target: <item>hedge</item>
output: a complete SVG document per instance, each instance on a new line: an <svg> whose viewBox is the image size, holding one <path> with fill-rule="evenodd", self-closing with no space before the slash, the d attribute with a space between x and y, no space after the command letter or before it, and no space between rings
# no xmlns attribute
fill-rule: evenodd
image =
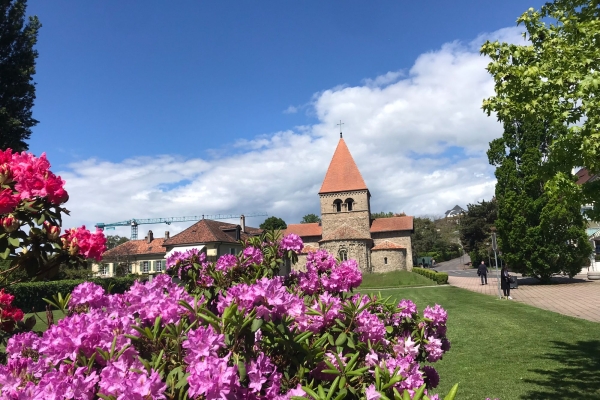
<svg viewBox="0 0 600 400"><path fill-rule="evenodd" d="M446 273L438 272L433 270L425 269L426 268L413 267L412 272L414 272L424 276L435 281L438 284L447 284L448 282L448 274Z"/></svg>
<svg viewBox="0 0 600 400"><path fill-rule="evenodd" d="M100 285L107 291L109 284L114 284L111 293L124 293L135 282L136 278L128 277L119 277L115 278L101 278L85 280L63 280L43 282L35 282L19 283L11 285L5 288L5 291L15 296L13 303L16 307L22 309L24 313L29 313L35 310L37 312L44 311L47 304L42 298L52 299L53 296L60 292L63 296L69 293L78 285L86 281L93 282Z"/></svg>

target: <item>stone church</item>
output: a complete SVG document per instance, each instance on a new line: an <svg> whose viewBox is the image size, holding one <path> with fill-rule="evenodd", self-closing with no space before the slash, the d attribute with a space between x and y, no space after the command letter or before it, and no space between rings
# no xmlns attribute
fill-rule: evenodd
<svg viewBox="0 0 600 400"><path fill-rule="evenodd" d="M370 199L371 194L341 134L340 139L319 192L322 223L290 224L284 233L294 233L300 236L304 243L304 248L294 269L304 269L307 253L320 249L325 249L342 259L356 259L363 272L386 272L394 270L412 270L411 234L413 230L413 216L371 219Z"/></svg>

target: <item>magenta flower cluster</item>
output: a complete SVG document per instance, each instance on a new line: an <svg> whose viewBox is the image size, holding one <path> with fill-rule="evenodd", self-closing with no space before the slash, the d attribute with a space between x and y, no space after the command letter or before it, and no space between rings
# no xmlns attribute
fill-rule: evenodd
<svg viewBox="0 0 600 400"><path fill-rule="evenodd" d="M68 315L39 336L31 332L11 337L6 347L8 362L0 367L0 399L94 399L100 396L115 399L155 399L178 398L187 392L188 398L213 399L286 400L303 396L320 385L331 391L346 390L349 399L390 397L393 389L411 394L424 384L430 389L437 386L440 378L434 368L421 363L438 361L450 347L445 336L447 313L439 306L425 308L424 319L418 315L416 306L408 300L390 304L379 298L351 293L363 280L358 265L352 260L339 262L328 252L321 250L307 255L306 270L284 278L276 275L273 265L283 265L280 254L295 253L304 246L298 237L286 236L281 240L260 238L248 243L240 256L224 255L215 263L208 263L201 252L173 253L167 261L169 274L181 277L181 285L175 284L170 275L158 275L150 282L137 282L124 294L108 294L98 285L87 282L76 287L71 296ZM374 377L376 369L398 378L391 385L377 387ZM361 379L335 379L349 370L362 372ZM428 393L430 399L437 400L437 396Z"/></svg>

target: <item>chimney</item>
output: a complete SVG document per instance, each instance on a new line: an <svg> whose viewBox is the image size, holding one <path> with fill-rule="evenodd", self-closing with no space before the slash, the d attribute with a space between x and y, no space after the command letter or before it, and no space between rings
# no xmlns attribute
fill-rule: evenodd
<svg viewBox="0 0 600 400"><path fill-rule="evenodd" d="M150 229L148 232L147 241L147 243L151 243L153 240L153 233Z"/></svg>
<svg viewBox="0 0 600 400"><path fill-rule="evenodd" d="M165 237L165 239L169 239L170 237L170 233L169 231L165 231L164 239Z"/></svg>
<svg viewBox="0 0 600 400"><path fill-rule="evenodd" d="M240 217L240 222L241 230L242 232L246 232L245 227L245 217L246 216L242 215Z"/></svg>

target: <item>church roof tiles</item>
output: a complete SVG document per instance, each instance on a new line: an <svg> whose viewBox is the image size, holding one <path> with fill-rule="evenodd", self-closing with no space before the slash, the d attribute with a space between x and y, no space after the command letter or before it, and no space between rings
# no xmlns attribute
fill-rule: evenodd
<svg viewBox="0 0 600 400"><path fill-rule="evenodd" d="M282 234L286 235L292 233L293 233L301 237L316 236L322 236L322 228L320 223L305 223L303 224L289 224Z"/></svg>
<svg viewBox="0 0 600 400"><path fill-rule="evenodd" d="M321 187L319 194L358 190L367 190L367 187L357 166L343 138L340 138L338 145L335 151Z"/></svg>
<svg viewBox="0 0 600 400"><path fill-rule="evenodd" d="M399 245L388 240L386 240L376 245L372 248L371 249L372 251L383 250L397 250L406 249L406 247L404 246Z"/></svg>
<svg viewBox="0 0 600 400"><path fill-rule="evenodd" d="M371 225L370 231L371 233L380 232L403 231L408 230L413 231L413 216L402 216L398 217L382 218L374 219Z"/></svg>

